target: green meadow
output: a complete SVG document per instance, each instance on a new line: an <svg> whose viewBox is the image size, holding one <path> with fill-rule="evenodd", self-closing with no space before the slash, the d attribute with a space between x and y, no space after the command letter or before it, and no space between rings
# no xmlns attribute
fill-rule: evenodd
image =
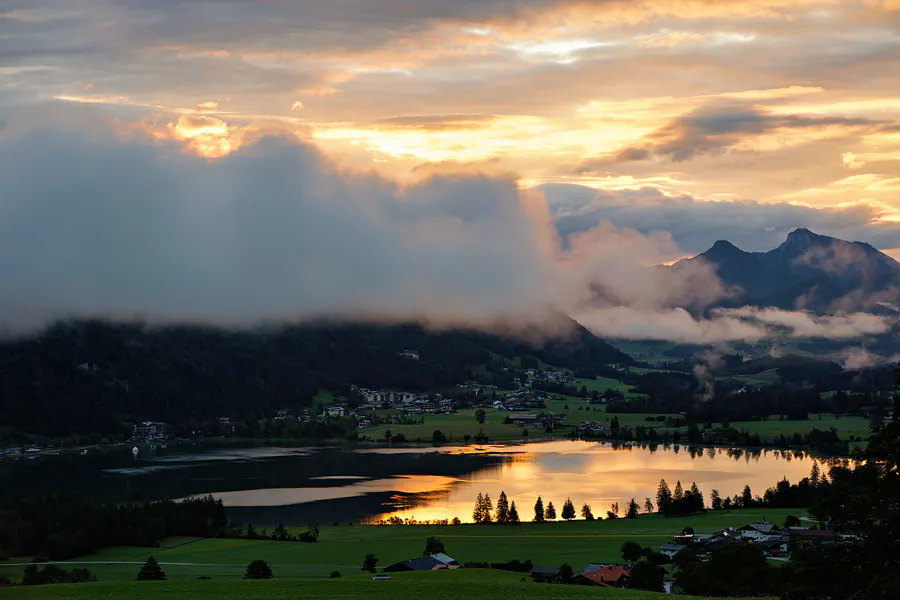
<svg viewBox="0 0 900 600"><path fill-rule="evenodd" d="M264 581L225 581L214 578L208 581L108 582L11 588L4 590L4 598L39 600L142 600L148 598L189 598L193 600L232 598L246 600L285 600L299 598L310 600L336 600L350 598L365 598L369 600L399 600L454 596L474 600L508 598L523 600L562 600L592 598L600 600L663 600L666 595L634 590L602 589L578 586L537 584L519 574L477 569L462 569L454 571L444 571L394 574L389 581L374 581L371 576L360 574L333 579L302 580L281 578L275 573L275 579ZM678 596L684 600L695 600L695 596Z"/></svg>
<svg viewBox="0 0 900 600"><path fill-rule="evenodd" d="M366 554L373 553L379 558L379 568L421 555L426 537L436 536L444 542L447 553L461 562L496 562L531 559L537 566L558 566L567 562L577 569L593 562L621 562L620 547L624 541L631 540L655 548L689 525L701 534L766 518L780 525L788 514L802 515L805 511L782 509L749 509L711 512L688 517L668 518L655 514L626 519L510 525L384 526L325 526L321 528L319 542L313 544L263 540L201 538L169 538L158 548L115 547L73 560L97 563L86 565L102 581L130 581L140 568L135 564L112 564L118 562L143 562L151 554L161 563L183 563L162 565L170 580L194 580L203 574L217 579L241 579L247 564L256 559L266 560L279 578L323 578L336 569L347 575L359 571ZM15 581L20 580L23 567L0 564L0 573Z"/></svg>

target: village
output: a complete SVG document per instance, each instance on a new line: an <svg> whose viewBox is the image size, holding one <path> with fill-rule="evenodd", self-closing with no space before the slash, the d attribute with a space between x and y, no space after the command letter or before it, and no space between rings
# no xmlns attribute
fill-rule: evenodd
<svg viewBox="0 0 900 600"><path fill-rule="evenodd" d="M780 526L765 520L756 521L737 528L724 528L709 534L696 533L689 527L660 546L658 553L633 542L625 542L622 547L623 562L592 562L576 572L569 563L557 567L533 565L531 560L498 563L460 562L444 552L442 543L437 539L441 551L397 562L381 569L381 574L373 578L389 579L391 573L467 568L489 568L523 573L538 583L581 585L608 588L644 588L643 582L633 585L633 573L637 565L647 562L655 564L661 577L662 591L670 595L678 591L676 574L692 562L708 561L712 553L732 545L746 545L758 549L767 560L790 561L791 549L802 543L822 545L857 539L854 534L840 533L828 528L819 528L819 523L807 518L807 525Z"/></svg>

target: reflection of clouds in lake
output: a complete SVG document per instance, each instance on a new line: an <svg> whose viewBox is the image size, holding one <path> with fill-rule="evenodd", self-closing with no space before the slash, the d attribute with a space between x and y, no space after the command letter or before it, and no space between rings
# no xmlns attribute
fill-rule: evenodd
<svg viewBox="0 0 900 600"><path fill-rule="evenodd" d="M247 460L254 460L285 457L290 456L307 456L318 450L314 448L295 448L261 447L260 448L238 449L229 449L206 451L199 453L174 454L155 457L149 459L155 462L174 462L178 463Z"/></svg>
<svg viewBox="0 0 900 600"><path fill-rule="evenodd" d="M393 478L369 480L342 486L297 488L272 488L236 491L214 493L213 496L222 500L227 507L285 506L310 502L362 496L369 493L390 492L405 494L425 494L449 488L457 479L439 476L411 476L401 475Z"/></svg>

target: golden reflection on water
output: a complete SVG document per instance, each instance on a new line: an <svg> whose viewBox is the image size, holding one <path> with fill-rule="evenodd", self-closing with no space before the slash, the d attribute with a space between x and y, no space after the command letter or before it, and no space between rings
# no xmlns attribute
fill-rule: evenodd
<svg viewBox="0 0 900 600"><path fill-rule="evenodd" d="M478 493L488 493L495 504L501 490L516 504L521 519L527 521L533 518L535 500L540 494L545 505L552 500L559 516L565 499L571 498L580 517L582 504L589 503L595 516L602 517L615 501L623 512L632 497L642 506L648 496L654 503L658 482L664 477L672 489L679 479L686 490L695 481L709 503L711 489L717 489L722 497L738 495L748 483L756 496L783 478L795 483L809 474L813 459L799 451L749 451L740 449L700 448L661 445L654 447L625 444L621 446L598 442L572 441L552 441L539 443L425 448L379 448L354 451L382 455L389 462L392 455L439 452L453 455L468 454L487 454L502 457L500 466L480 470L459 478L431 475L398 474L389 478L367 479L365 474L316 477L324 486L295 488L272 488L217 493L228 507L286 506L318 501L354 497L375 493L389 494L381 513L368 518L369 523L394 517L422 521L452 520L455 516L463 522L471 522L474 501ZM823 463L821 470L826 473L829 467ZM847 465L850 461L829 461Z"/></svg>
<svg viewBox="0 0 900 600"><path fill-rule="evenodd" d="M737 449L710 448L690 450L686 446L660 447L654 451L644 447L628 445L616 448L602 443L561 441L512 446L468 447L448 449L450 453L496 453L508 455L508 462L499 467L473 473L471 477L432 489L427 495L413 500L398 496L397 503L389 503L384 513L369 520L376 521L394 517L424 521L459 518L463 522L471 522L475 497L480 492L489 494L494 504L502 489L511 502L515 500L521 520L532 520L536 498L540 495L545 505L551 500L559 514L565 500L571 497L579 514L584 503L590 504L595 516L604 516L612 503L617 502L622 510L633 496L643 508L644 499L649 496L653 502L660 479L665 478L672 489L679 480L686 489L695 481L709 503L711 489L717 489L722 497L738 495L747 483L757 496L783 478L795 483L809 474L813 459L800 452L775 451L753 452ZM377 452L401 452L409 449L386 449Z"/></svg>

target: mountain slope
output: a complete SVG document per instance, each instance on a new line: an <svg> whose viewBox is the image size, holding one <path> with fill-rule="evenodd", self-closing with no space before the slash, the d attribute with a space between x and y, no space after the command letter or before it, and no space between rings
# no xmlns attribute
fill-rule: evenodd
<svg viewBox="0 0 900 600"><path fill-rule="evenodd" d="M868 310L875 311L884 310L882 303L896 304L900 295L900 263L867 244L859 242L851 242L816 234L806 229L798 229L789 234L785 242L777 248L767 252L746 252L725 241L719 241L707 251L695 257L676 263L675 268L686 263L701 261L714 265L718 276L726 285L737 288L735 296L728 301L728 305L744 304L792 309L802 308L819 312Z"/></svg>
<svg viewBox="0 0 900 600"><path fill-rule="evenodd" d="M299 326L271 332L234 332L193 327L156 329L92 322L56 326L41 337L0 344L0 440L3 428L55 437L92 433L112 434L121 430L120 421L149 419L180 423L227 416L266 415L282 408L307 407L320 387L347 394L351 385L414 391L424 391L450 387L472 377L471 369L481 365L501 374L506 362L496 358L530 355L556 366L593 374L609 362L633 363L632 359L575 324L573 336L536 345L474 331L429 332L416 325L384 326L322 324ZM418 351L419 361L401 356L406 350Z"/></svg>

